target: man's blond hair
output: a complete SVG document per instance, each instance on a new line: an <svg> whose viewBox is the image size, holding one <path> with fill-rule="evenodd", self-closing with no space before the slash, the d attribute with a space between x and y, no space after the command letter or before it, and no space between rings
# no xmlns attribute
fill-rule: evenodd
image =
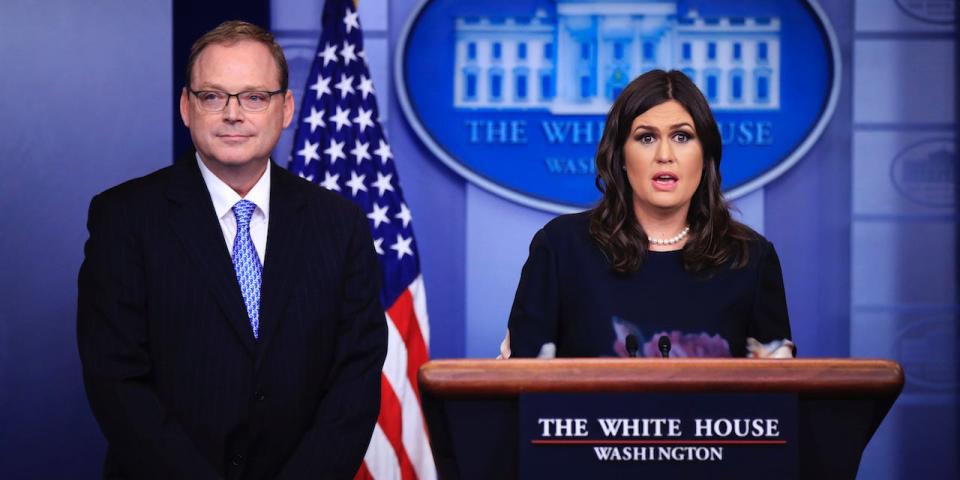
<svg viewBox="0 0 960 480"><path fill-rule="evenodd" d="M202 36L192 45L186 69L186 81L189 89L192 81L192 70L197 58L206 47L212 44L224 44L229 45L244 40L252 40L263 44L269 49L277 64L279 73L280 89L286 91L288 87L289 76L288 65L283 50L270 32L252 23L236 20L230 20L222 23Z"/></svg>

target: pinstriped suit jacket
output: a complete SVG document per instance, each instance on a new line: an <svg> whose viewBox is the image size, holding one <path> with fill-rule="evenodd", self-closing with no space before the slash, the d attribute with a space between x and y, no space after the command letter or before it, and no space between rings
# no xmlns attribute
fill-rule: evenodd
<svg viewBox="0 0 960 480"><path fill-rule="evenodd" d="M184 161L98 194L90 204L85 258L79 275L78 342L89 403L109 445L103 477L175 479L212 478L351 478L359 466L379 412L380 372L386 351L386 325L379 299L380 274L366 219L358 207L273 165L267 247L264 262L259 341L253 337L232 263L209 196L196 162Z"/></svg>

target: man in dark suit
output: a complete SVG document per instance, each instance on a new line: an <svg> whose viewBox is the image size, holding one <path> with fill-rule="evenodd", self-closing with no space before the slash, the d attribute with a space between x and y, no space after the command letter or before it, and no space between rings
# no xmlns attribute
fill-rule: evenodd
<svg viewBox="0 0 960 480"><path fill-rule="evenodd" d="M294 100L287 88L287 67L282 51L269 33L245 22L226 22L199 39L192 49L179 109L197 150L195 157L102 192L91 201L88 223L89 236L79 277L78 339L88 400L109 444L103 477L149 479L250 478L350 478L358 470L379 412L381 369L386 352L386 324L379 298L379 270L366 218L358 207L287 172L270 161L270 153L293 116Z"/></svg>

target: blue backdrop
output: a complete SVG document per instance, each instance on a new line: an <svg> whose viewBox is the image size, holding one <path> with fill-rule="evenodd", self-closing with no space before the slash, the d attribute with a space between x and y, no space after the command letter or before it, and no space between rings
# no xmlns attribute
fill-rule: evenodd
<svg viewBox="0 0 960 480"><path fill-rule="evenodd" d="M779 179L737 201L742 218L775 242L781 257L795 339L803 356L876 357L900 360L907 373L906 389L865 453L860 478L957 478L957 422L956 103L956 38L952 2L889 0L823 1L840 45L843 71L840 100L825 133L809 153ZM0 201L5 216L0 241L0 475L4 478L95 478L99 473L105 445L88 409L81 382L75 342L76 275L82 256L86 207L92 195L116 183L168 165L173 156L174 70L173 10L172 1L108 0L89 2L14 0L5 2L0 19L0 126ZM419 0L360 0L368 60L418 238L432 327L431 353L435 357L493 357L506 327L506 317L530 237L553 215L517 205L469 184L430 154L403 118L394 88L393 65L396 41ZM275 0L270 6L270 24L289 55L292 91L299 97L319 33L321 0ZM287 136L275 156L283 164L290 150Z"/></svg>

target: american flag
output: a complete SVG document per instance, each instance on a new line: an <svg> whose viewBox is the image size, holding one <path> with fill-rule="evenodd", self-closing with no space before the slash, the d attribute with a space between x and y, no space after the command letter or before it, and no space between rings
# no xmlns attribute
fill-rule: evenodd
<svg viewBox="0 0 960 480"><path fill-rule="evenodd" d="M433 479L437 476L423 418L417 381L418 368L428 360L429 329L425 294L411 222L411 213L403 198L391 150L380 124L375 92L365 58L358 14L351 0L326 0L323 15L323 29L305 90L288 168L296 174L356 202L367 214L382 272L381 300L386 309L388 329L388 351L381 378L381 409L376 427L357 478L392 479Z"/></svg>

